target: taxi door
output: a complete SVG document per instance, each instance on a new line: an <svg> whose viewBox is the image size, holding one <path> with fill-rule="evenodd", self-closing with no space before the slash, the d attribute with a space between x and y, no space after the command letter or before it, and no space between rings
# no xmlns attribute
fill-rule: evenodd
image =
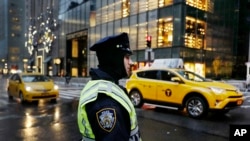
<svg viewBox="0 0 250 141"><path fill-rule="evenodd" d="M162 70L161 73L161 79L157 85L157 99L158 101L174 103L181 103L181 90L182 92L181 84L178 83L173 81L172 80L173 77L177 77L177 76L169 71L165 70Z"/></svg>
<svg viewBox="0 0 250 141"><path fill-rule="evenodd" d="M150 70L148 71L144 71L137 74L141 79L139 80L142 80L138 82L139 86L139 88L144 99L151 100L156 100L156 85L158 82L157 76L157 72L160 72L157 70Z"/></svg>
<svg viewBox="0 0 250 141"><path fill-rule="evenodd" d="M18 89L19 83L19 78L17 74L14 74L9 80L9 86L8 87L11 94L12 95L16 97L17 95L18 97L18 93L19 87Z"/></svg>

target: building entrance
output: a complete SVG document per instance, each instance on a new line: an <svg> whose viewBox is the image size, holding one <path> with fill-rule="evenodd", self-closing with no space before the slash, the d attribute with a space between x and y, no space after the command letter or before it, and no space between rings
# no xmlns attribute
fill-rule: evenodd
<svg viewBox="0 0 250 141"><path fill-rule="evenodd" d="M80 37L67 40L66 60L66 75L69 75L75 77L83 77L87 75L86 71L87 69L87 38L86 36L82 36Z"/></svg>

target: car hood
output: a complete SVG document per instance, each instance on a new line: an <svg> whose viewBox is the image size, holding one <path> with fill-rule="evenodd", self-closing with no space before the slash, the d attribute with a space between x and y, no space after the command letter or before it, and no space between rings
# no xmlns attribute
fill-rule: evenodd
<svg viewBox="0 0 250 141"><path fill-rule="evenodd" d="M221 88L229 90L237 90L238 88L230 84L223 82L214 81L210 81L208 82L197 82L199 83L195 82L191 82L194 84L205 87L212 87Z"/></svg>

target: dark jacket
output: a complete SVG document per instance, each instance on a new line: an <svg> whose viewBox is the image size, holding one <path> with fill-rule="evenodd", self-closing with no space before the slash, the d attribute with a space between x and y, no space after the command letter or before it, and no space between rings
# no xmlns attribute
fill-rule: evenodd
<svg viewBox="0 0 250 141"><path fill-rule="evenodd" d="M99 95L96 101L93 102L86 105L86 110L90 124L95 135L96 139L96 141L128 141L130 136L130 118L128 113L125 108L116 101L110 97L105 95ZM110 109L113 111L115 120L113 127L111 131L106 131L101 125L98 116L99 111L105 110L106 108L108 113ZM107 73L103 71L100 69L92 69L91 68L90 73L92 80L100 80L98 79L107 80L113 82L117 83L118 85L118 80L112 77ZM125 88L121 86L120 87L126 92Z"/></svg>

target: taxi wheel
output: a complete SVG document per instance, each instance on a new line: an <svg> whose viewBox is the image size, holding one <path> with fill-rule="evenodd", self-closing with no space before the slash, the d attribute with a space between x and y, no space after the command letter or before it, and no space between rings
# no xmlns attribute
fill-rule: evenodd
<svg viewBox="0 0 250 141"><path fill-rule="evenodd" d="M52 103L56 103L57 101L57 99L51 99L50 102Z"/></svg>
<svg viewBox="0 0 250 141"><path fill-rule="evenodd" d="M131 101L134 106L138 108L142 107L143 103L143 99L141 94L138 90L134 90L130 92L129 96Z"/></svg>
<svg viewBox="0 0 250 141"><path fill-rule="evenodd" d="M202 97L192 96L194 97L190 97L186 102L186 110L189 116L193 118L200 118L206 115L207 113L207 109L208 109L207 105L204 100L205 99L200 98Z"/></svg>
<svg viewBox="0 0 250 141"><path fill-rule="evenodd" d="M21 93L20 91L19 96L21 103L25 103L26 102L23 96L22 91Z"/></svg>

